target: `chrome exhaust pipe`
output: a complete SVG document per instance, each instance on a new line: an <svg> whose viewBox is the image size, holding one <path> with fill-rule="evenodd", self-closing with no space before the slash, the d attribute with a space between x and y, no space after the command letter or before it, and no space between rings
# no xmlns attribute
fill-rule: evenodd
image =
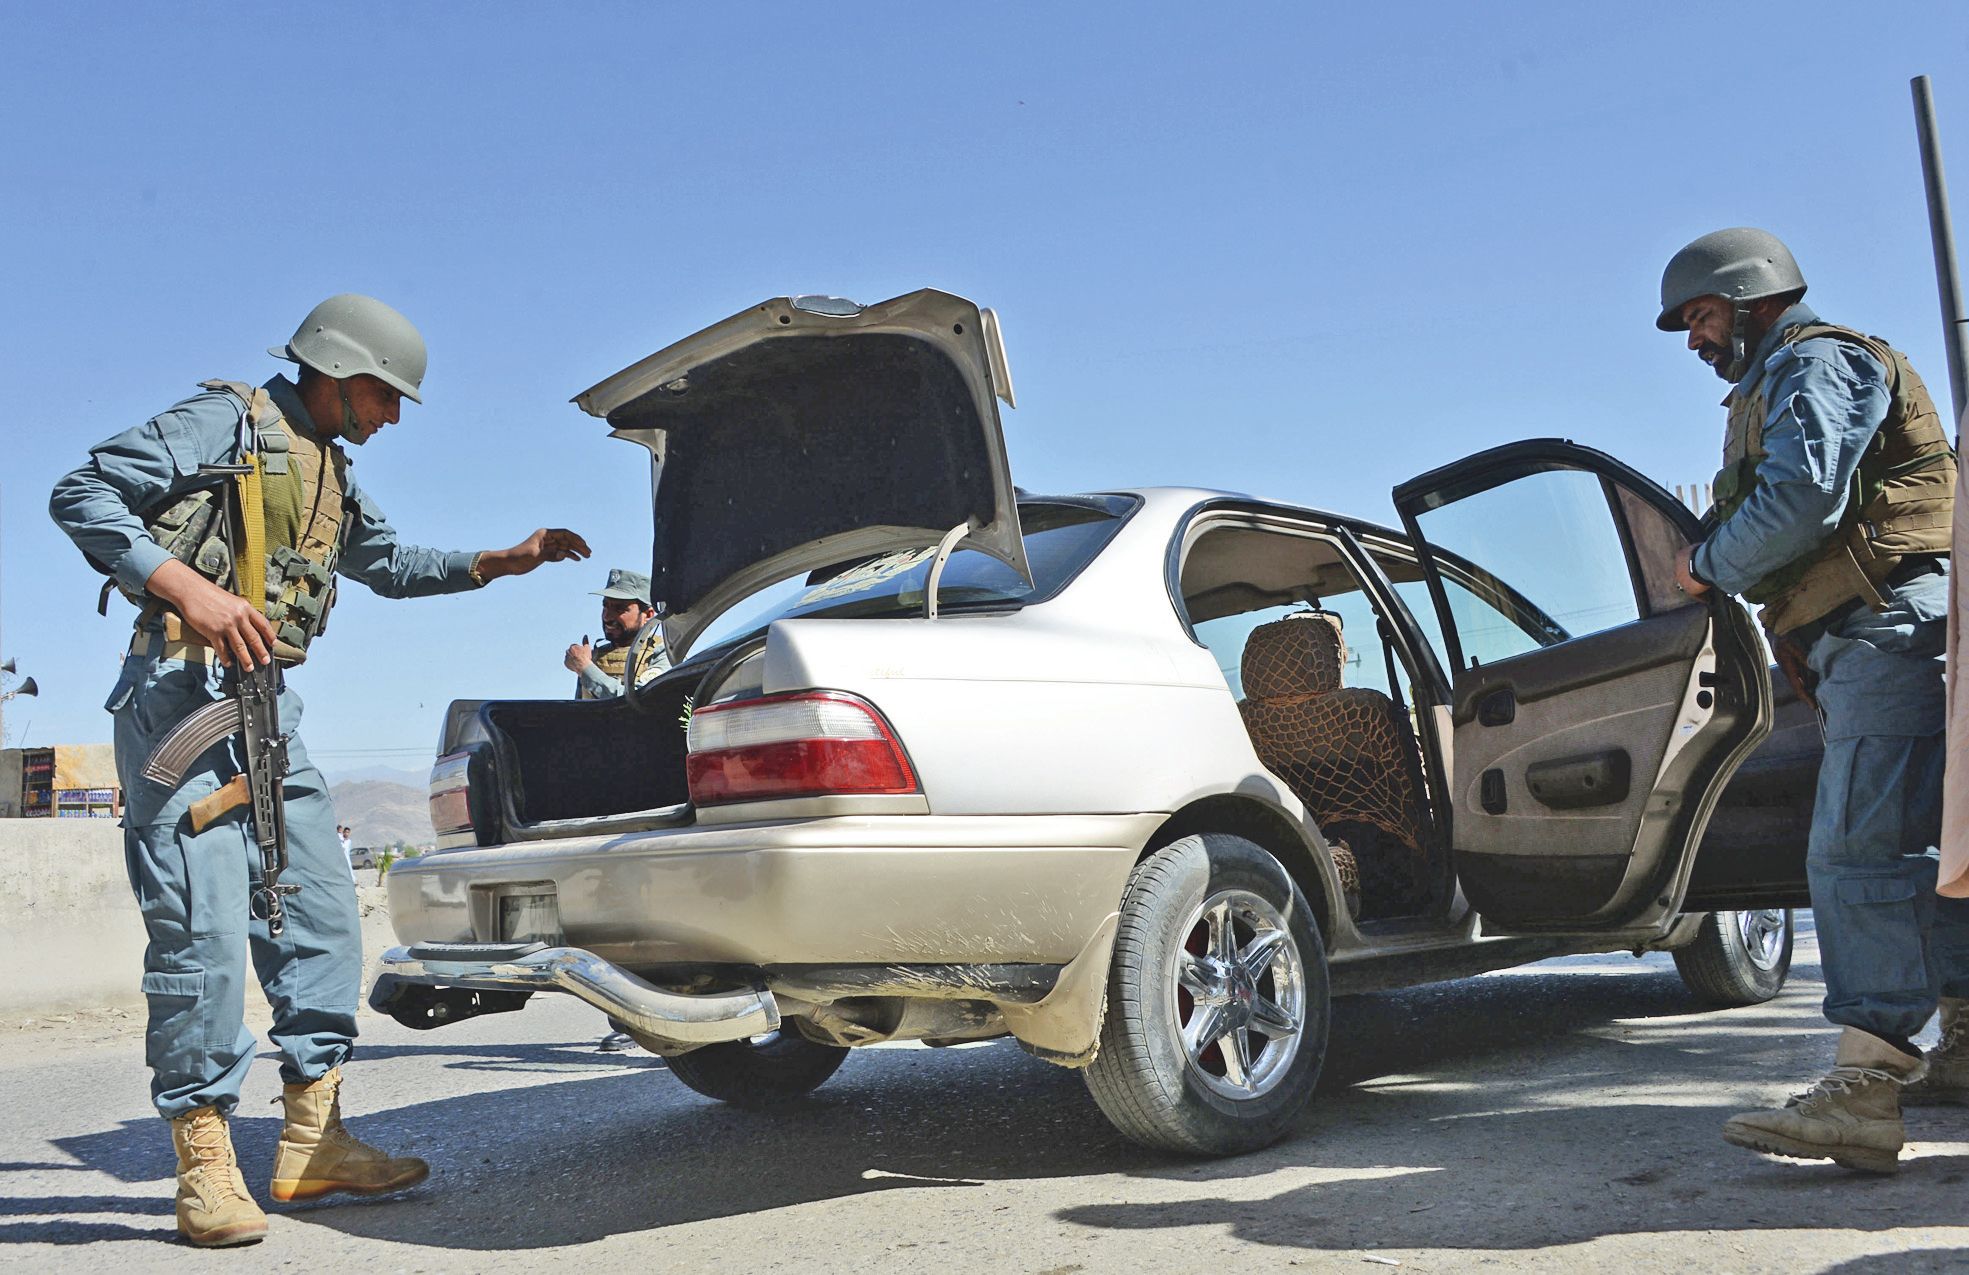
<svg viewBox="0 0 1969 1275"><path fill-rule="evenodd" d="M422 985L480 990L557 991L572 994L628 1026L634 1034L681 1052L704 1045L748 1038L777 1030L781 1020L774 996L765 989L686 995L663 990L585 949L536 943L514 944L426 943L389 948L382 956L380 979Z"/></svg>

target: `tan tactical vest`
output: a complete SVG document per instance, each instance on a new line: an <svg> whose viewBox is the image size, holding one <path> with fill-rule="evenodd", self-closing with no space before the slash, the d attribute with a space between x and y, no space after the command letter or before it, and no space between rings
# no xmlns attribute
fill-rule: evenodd
<svg viewBox="0 0 1969 1275"><path fill-rule="evenodd" d="M602 672L619 681L624 681L631 644L625 643L619 646L605 644L595 649L592 655L594 666ZM588 681L578 681L577 699L598 699Z"/></svg>
<svg viewBox="0 0 1969 1275"><path fill-rule="evenodd" d="M618 646L605 642L595 649L595 667L622 684L622 691L628 693L630 678L628 674L628 660L636 648L636 639L632 638ZM662 671L653 660L636 669L636 686L644 685ZM575 683L575 698L600 698L588 682L577 679ZM656 649L662 649L661 642Z"/></svg>
<svg viewBox="0 0 1969 1275"><path fill-rule="evenodd" d="M1780 347L1816 337L1834 337L1861 346L1885 367L1891 399L1886 417L1857 467L1840 524L1824 541L1744 591L1745 600L1764 605L1760 620L1769 633L1782 634L1819 619L1857 598L1879 611L1887 606L1882 582L1908 555L1943 556L1949 554L1956 469L1955 457L1929 394L1904 355L1877 338L1842 327L1817 323L1800 325L1785 332ZM1730 517L1759 484L1758 467L1767 456L1761 440L1767 415L1762 381L1752 394L1731 396L1723 461L1712 486L1716 511L1721 520Z"/></svg>
<svg viewBox="0 0 1969 1275"><path fill-rule="evenodd" d="M275 629L275 657L283 664L301 664L311 641L322 632L335 597L335 566L339 554L347 490L347 457L339 445L287 422L264 389L241 383L213 380L200 383L202 389L227 391L242 402L250 449L242 458L254 471L238 479L246 524L236 574L222 548L213 552L209 535L204 546L183 546L184 526L198 521L181 513L188 504L203 499L210 508L210 493L199 493L175 504L150 526L153 536L197 571L260 604ZM247 591L249 581L259 581L259 599ZM148 610L138 618L140 628L153 613Z"/></svg>

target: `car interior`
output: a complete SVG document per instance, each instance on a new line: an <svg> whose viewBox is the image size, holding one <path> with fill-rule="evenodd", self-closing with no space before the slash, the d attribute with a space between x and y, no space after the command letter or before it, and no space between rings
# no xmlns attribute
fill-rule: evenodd
<svg viewBox="0 0 1969 1275"><path fill-rule="evenodd" d="M1448 852L1432 809L1426 751L1412 711L1414 678L1337 542L1310 532L1227 523L1204 530L1185 556L1180 588L1193 631L1218 657L1260 761L1298 796L1330 845L1353 915L1360 921L1421 917L1438 910L1449 897ZM1413 563L1384 563L1392 578L1420 579Z"/></svg>

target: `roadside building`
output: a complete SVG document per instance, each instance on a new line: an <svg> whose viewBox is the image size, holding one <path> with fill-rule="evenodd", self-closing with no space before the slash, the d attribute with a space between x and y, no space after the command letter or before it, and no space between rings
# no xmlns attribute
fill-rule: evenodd
<svg viewBox="0 0 1969 1275"><path fill-rule="evenodd" d="M0 817L47 818L118 818L122 811L122 793L116 773L112 746L105 743L0 750Z"/></svg>

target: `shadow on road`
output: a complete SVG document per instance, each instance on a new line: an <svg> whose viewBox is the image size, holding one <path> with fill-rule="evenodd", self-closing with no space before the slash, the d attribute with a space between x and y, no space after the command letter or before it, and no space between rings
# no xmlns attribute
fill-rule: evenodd
<svg viewBox="0 0 1969 1275"><path fill-rule="evenodd" d="M1906 1249L1893 1255L1891 1269L1901 1275L1918 1275L1929 1272L1960 1272L1969 1268L1969 1248ZM1854 1259L1823 1268L1818 1275L1876 1275L1886 1268L1878 1255Z"/></svg>
<svg viewBox="0 0 1969 1275"><path fill-rule="evenodd" d="M662 1068L662 1059L639 1050L605 1054L596 1049L599 1033L595 1039L573 1042L505 1045L450 1045L434 1035L428 1043L404 1044L359 1044L356 1057L362 1061L402 1057L433 1056L459 1059L445 1064L448 1069L496 1072L538 1072L564 1075L572 1066L611 1070L638 1065ZM263 1057L277 1062L278 1054L266 1053Z"/></svg>
<svg viewBox="0 0 1969 1275"><path fill-rule="evenodd" d="M111 1241L142 1241L166 1244L176 1248L180 1243L170 1208L152 1227L140 1228L111 1223L58 1220L39 1222L0 1221L0 1245L33 1244L72 1246ZM77 1207L76 1211L101 1212L110 1210L96 1206L91 1198ZM0 1208L16 1202L0 1200ZM0 1217L12 1217L11 1211Z"/></svg>
<svg viewBox="0 0 1969 1275"><path fill-rule="evenodd" d="M1775 1102L1817 1076L1796 1074L1796 1032L1814 1013L1818 984L1805 983L1770 1005L1694 1016L1679 977L1666 968L1623 975L1523 974L1347 1000L1336 1005L1334 1040L1318 1097L1296 1138L1258 1155L1195 1168L1195 1177L1226 1182L1311 1166L1323 1180L1267 1193L1236 1191L1172 1201L1119 1202L1063 1208L1054 1216L1091 1228L1131 1230L1228 1225L1233 1239L1322 1251L1434 1248L1498 1251L1581 1243L1607 1236L1660 1232L1837 1229L1871 1232L1911 1226L1959 1224L1961 1210L1950 1187L1969 1173L1969 1155L1932 1155L1910 1159L1898 1179L1855 1175L1826 1162L1777 1161L1728 1147L1717 1132L1729 1114ZM1969 1142L1969 1113L1921 1109L1908 1114L1911 1154L1923 1139ZM1651 1089L1647 1099L1622 1094L1639 1085Z"/></svg>
<svg viewBox="0 0 1969 1275"><path fill-rule="evenodd" d="M1009 1042L965 1050L862 1050L816 1095L777 1114L748 1113L697 1098L654 1064L583 1076L350 1115L356 1132L433 1161L431 1182L397 1199L287 1209L292 1218L359 1236L463 1250L540 1248L889 1190L965 1191L986 1182L1124 1175L1094 1194L1107 1202L1060 1207L1053 1216L1087 1228L1130 1230L1211 1225L1257 1242L1307 1249L1435 1247L1502 1250L1665 1230L1842 1227L1862 1231L1958 1221L1956 1207L1927 1214L1895 1180L1857 1178L1829 1165L1776 1163L1722 1145L1715 1130L1729 1111L1773 1101L1796 1084L1796 1033L1819 990L1810 982L1770 1005L1697 1017L1672 970L1615 966L1621 972L1529 972L1339 1001L1324 1082L1297 1132L1276 1148L1234 1160L1199 1163L1152 1155L1114 1134L1074 1074L1030 1059ZM170 1179L169 1143L147 1119L54 1144L85 1165L127 1182ZM462 1068L556 1070L594 1058L585 1045L447 1048L434 1039L430 1053L460 1055ZM115 1224L70 1224L56 1237L46 1201L0 1200L0 1238L83 1242ZM236 1120L243 1169L256 1185L268 1175L277 1123L271 1114ZM1969 1157L1941 1155L1914 1160L1898 1183L1950 1181L1969 1171ZM1914 1115L1914 1135L1969 1140L1969 1112ZM143 1211L70 1196L72 1212ZM370 1058L425 1050L415 1043L364 1048Z"/></svg>

